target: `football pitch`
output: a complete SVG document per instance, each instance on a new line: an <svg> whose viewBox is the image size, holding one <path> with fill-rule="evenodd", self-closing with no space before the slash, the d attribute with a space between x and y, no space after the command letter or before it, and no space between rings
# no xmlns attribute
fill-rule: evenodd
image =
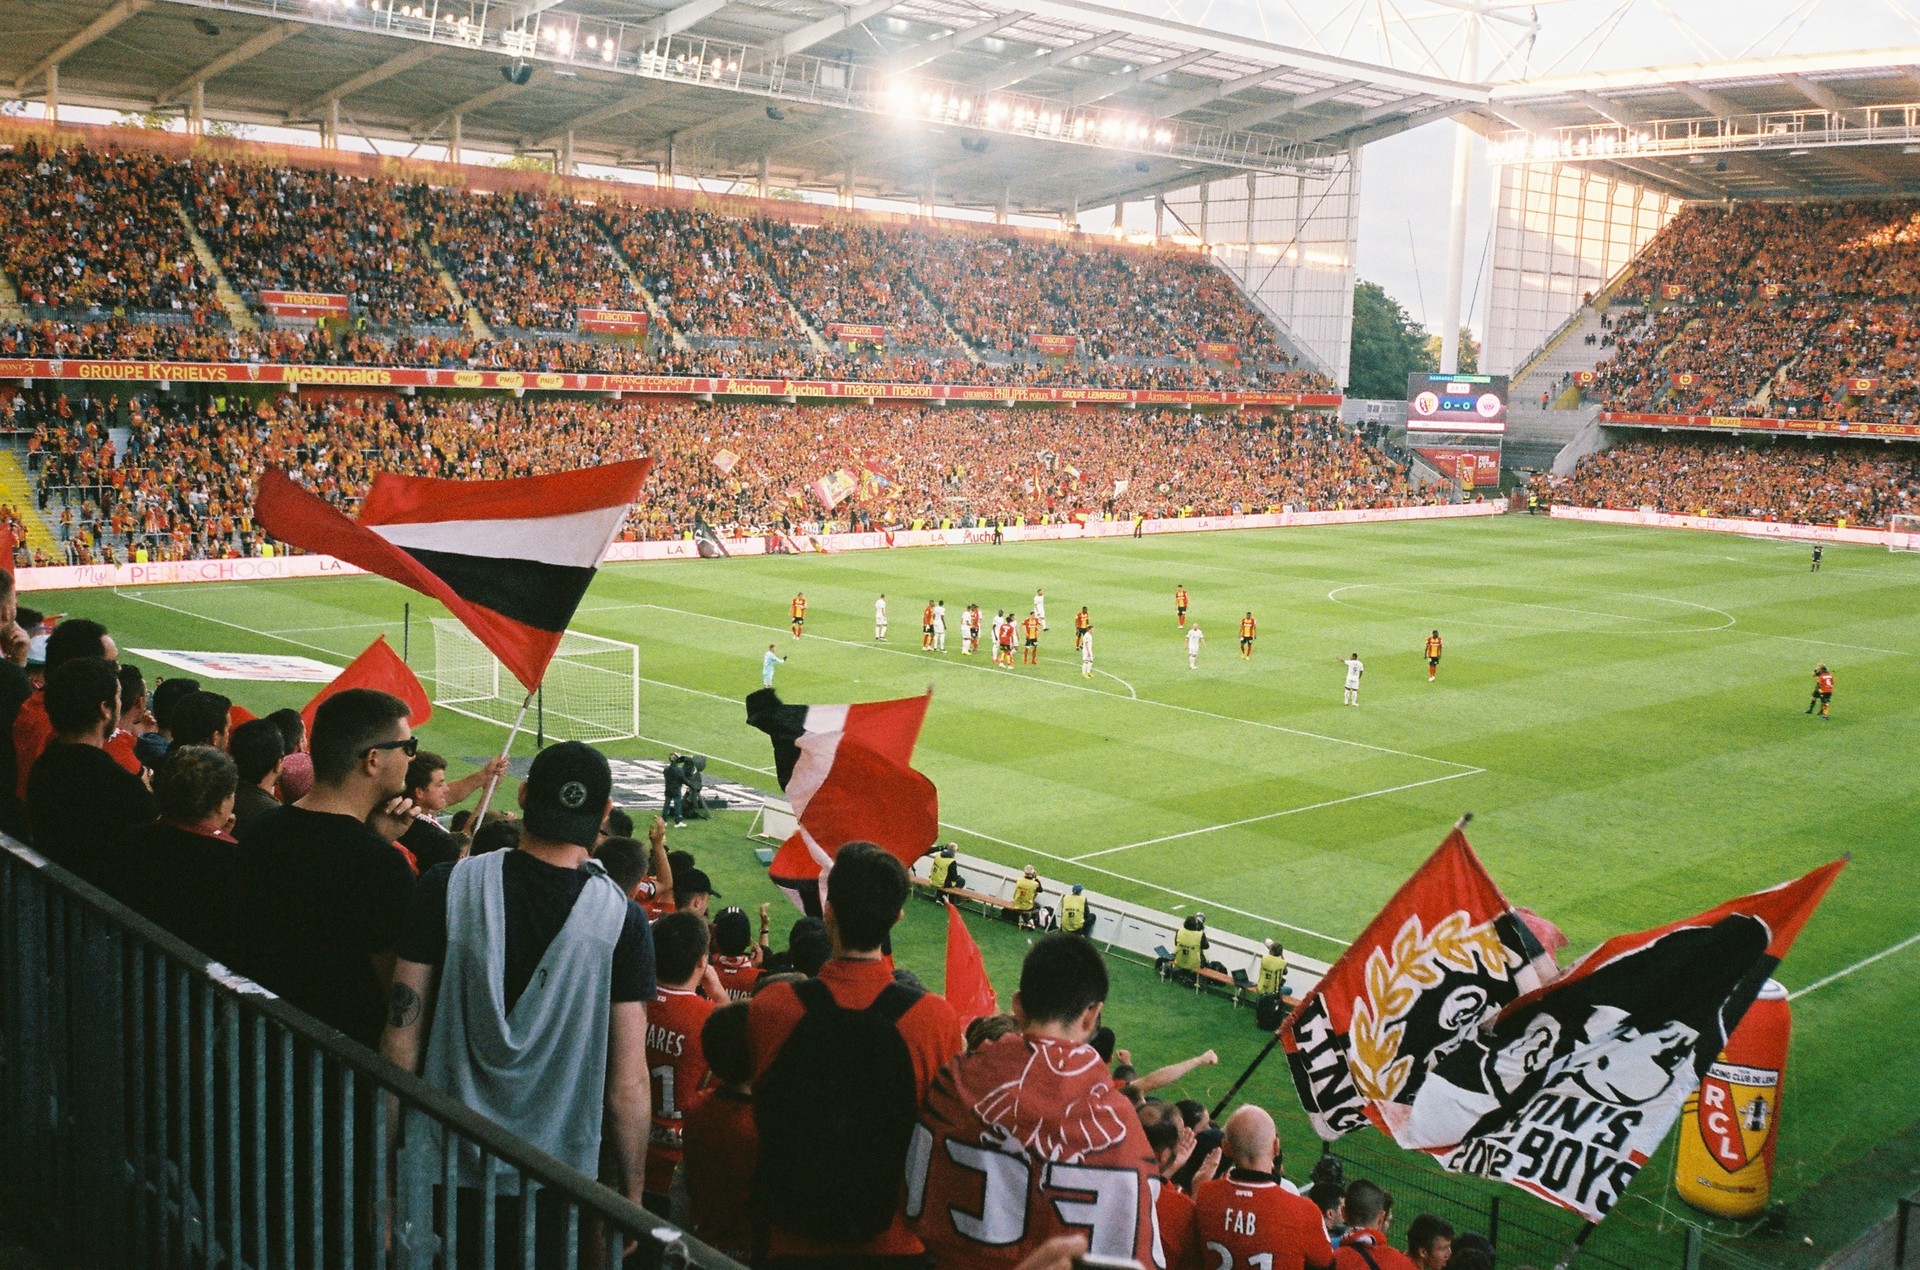
<svg viewBox="0 0 1920 1270"><path fill-rule="evenodd" d="M1852 861L1778 974L1797 999L1775 1194L1820 1209L1822 1253L1915 1188L1920 1071L1912 1020L1920 1015L1920 775L1920 558L1859 547L1830 547L1817 574L1799 544L1513 518L617 566L601 571L575 627L640 647L642 740L607 746L612 755L710 754L715 775L771 788L770 747L743 719L768 643L787 658L775 681L785 700L820 704L935 692L916 762L940 787L941 819L962 850L1164 910L1205 912L1213 924L1330 961L1466 810L1472 842L1509 898L1557 921L1580 952L1609 935L1674 919L1852 852ZM380 633L401 646L403 603L411 602L413 663L431 672L430 602L374 578L29 595L28 603L100 617L126 648L303 653L342 663ZM1232 1012L1147 982L1126 982L1137 1053L1165 1063L1190 1034L1204 1048ZM1004 670L960 653L959 615L968 603L1025 614L1043 587L1049 623L1038 666ZM465 758L498 749L501 729L441 711L425 731L432 748ZM305 700L310 685L218 684L257 711ZM1010 930L982 935L1005 1001L1021 947ZM920 608L936 598L948 606L948 653L920 651ZM1172 598L1184 584L1206 641L1191 671ZM1219 1094L1261 1039L1241 1017L1213 1088ZM1083 679L1070 630L1082 604L1095 626L1096 675ZM1804 714L1819 662L1837 677L1831 720ZM1342 705L1343 659L1356 652L1367 666L1357 708ZM1670 1167L1663 1151L1631 1193L1657 1207ZM1277 1061L1248 1089L1272 1107L1290 1104ZM806 638L788 638L787 603L796 590L809 598ZM1437 683L1428 683L1422 643L1438 627L1446 643ZM873 598L886 593L892 621L888 643L873 640ZM1239 657L1238 623L1251 610L1260 628L1252 660ZM740 858L738 824L702 848ZM1763 1256L1768 1265L1804 1260L1796 1243ZM938 975L937 935L921 963ZM1296 1118L1288 1141L1310 1150Z"/></svg>

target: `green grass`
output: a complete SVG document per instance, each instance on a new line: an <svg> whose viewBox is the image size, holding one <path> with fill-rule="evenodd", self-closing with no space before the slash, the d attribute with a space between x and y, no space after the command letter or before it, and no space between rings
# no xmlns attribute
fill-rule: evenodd
<svg viewBox="0 0 1920 1270"><path fill-rule="evenodd" d="M721 776L768 786L768 744L742 720L767 642L793 657L777 680L788 700L832 702L937 690L917 761L941 788L942 818L964 850L1159 908L1203 908L1215 924L1331 959L1465 810L1477 813L1470 838L1508 895L1558 921L1580 951L1610 934L1673 919L1852 851L1853 861L1779 973L1791 990L1844 970L1920 931L1914 738L1920 737L1920 560L1862 548L1833 547L1817 576L1795 544L1514 519L612 567L601 574L575 626L641 647L643 742L608 747L614 754L661 755L668 746L710 753ZM1797 1264L1831 1252L1915 1187L1920 945L1912 945L1798 1000L1776 1194L1796 1206L1793 1240L1731 1242L1766 1264ZM126 646L306 652L342 661L382 630L398 645L403 601L414 600L415 663L423 661L422 601L381 580L345 579L40 596L35 604L101 617ZM1214 1045L1224 1061L1189 1086L1199 1098L1220 1095L1263 1040L1241 1014L1122 969L1110 1015L1144 1066ZM917 613L927 599L1024 612L1036 585L1046 589L1052 626L1038 670L997 671L975 658L921 654ZM1589 1247L1663 1267L1668 1160L1662 1155ZM731 816L684 833L734 903L771 897ZM914 904L901 933L903 959L939 981L941 928L930 906ZM500 730L443 712L426 730L434 748L475 757L499 745ZM1246 1091L1279 1112L1297 1158L1313 1148L1276 1061ZM1210 642L1190 673L1171 610L1174 585L1185 584ZM1009 993L1025 941L1009 929L980 931L996 984ZM1084 681L1071 651L1070 614L1083 602L1093 612L1101 675ZM1816 661L1829 662L1839 680L1831 722L1802 714ZM1368 664L1359 710L1340 705L1341 659L1356 650ZM254 710L304 700L304 688L233 684ZM1440 682L1427 684L1420 643L1438 625L1448 641ZM786 601L799 588L811 601L808 639L786 638ZM1238 659L1236 623L1251 608L1261 624L1255 661ZM872 600L882 590L892 601L892 642L873 646Z"/></svg>

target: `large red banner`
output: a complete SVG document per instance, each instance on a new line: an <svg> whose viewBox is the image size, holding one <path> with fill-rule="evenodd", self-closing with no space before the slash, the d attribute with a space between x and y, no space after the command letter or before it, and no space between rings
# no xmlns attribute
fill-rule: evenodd
<svg viewBox="0 0 1920 1270"><path fill-rule="evenodd" d="M260 304L271 315L278 317L344 317L349 313L350 301L346 294L276 290L262 290L256 294Z"/></svg>
<svg viewBox="0 0 1920 1270"><path fill-rule="evenodd" d="M1239 357L1238 344L1227 342L1201 341L1198 345L1198 352L1202 359L1211 361L1236 362Z"/></svg>
<svg viewBox="0 0 1920 1270"><path fill-rule="evenodd" d="M1864 396L1878 391L1881 386L1881 380L1877 377L1850 377L1845 382L1846 393L1852 396Z"/></svg>
<svg viewBox="0 0 1920 1270"><path fill-rule="evenodd" d="M1027 341L1029 346L1049 356L1063 356L1070 355L1077 349L1078 337L1074 335L1033 332L1028 334Z"/></svg>
<svg viewBox="0 0 1920 1270"><path fill-rule="evenodd" d="M1415 451L1444 474L1453 477L1469 487L1497 486L1499 481L1501 450L1482 450L1446 447L1415 447Z"/></svg>
<svg viewBox="0 0 1920 1270"><path fill-rule="evenodd" d="M643 311L594 308L577 308L576 313L576 328L585 332L627 335L641 335L647 330L651 316Z"/></svg>
<svg viewBox="0 0 1920 1270"><path fill-rule="evenodd" d="M620 374L395 367L323 366L242 363L156 362L52 358L0 358L0 381L28 379L317 386L347 388L443 388L762 397L865 398L894 401L939 400L968 402L1051 403L1337 408L1342 399L1338 393L1124 389L1079 387L991 386Z"/></svg>

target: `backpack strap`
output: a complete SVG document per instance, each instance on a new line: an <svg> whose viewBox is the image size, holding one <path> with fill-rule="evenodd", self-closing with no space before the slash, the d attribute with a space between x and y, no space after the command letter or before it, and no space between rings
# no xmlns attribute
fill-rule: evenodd
<svg viewBox="0 0 1920 1270"><path fill-rule="evenodd" d="M920 1000L924 993L898 981L888 984L868 1008L879 1013L890 1024L895 1024Z"/></svg>
<svg viewBox="0 0 1920 1270"><path fill-rule="evenodd" d="M818 979L809 977L793 984L793 989L805 1012L809 1013L839 1008L835 1000L829 987Z"/></svg>
<svg viewBox="0 0 1920 1270"><path fill-rule="evenodd" d="M1371 1251L1371 1240L1364 1242L1356 1242L1342 1245L1350 1248L1358 1254L1371 1270L1379 1270L1379 1266Z"/></svg>

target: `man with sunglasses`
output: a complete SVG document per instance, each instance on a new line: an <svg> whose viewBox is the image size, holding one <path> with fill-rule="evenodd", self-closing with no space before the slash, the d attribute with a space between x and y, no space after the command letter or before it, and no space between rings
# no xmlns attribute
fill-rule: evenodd
<svg viewBox="0 0 1920 1270"><path fill-rule="evenodd" d="M408 766L419 747L410 730L407 704L391 694L354 688L329 697L316 712L310 741L315 785L299 802L262 814L241 840L236 891L238 937L235 967L281 997L371 1048L379 1043L394 946L413 887L413 872L394 843L411 825L415 807L405 796Z"/></svg>

